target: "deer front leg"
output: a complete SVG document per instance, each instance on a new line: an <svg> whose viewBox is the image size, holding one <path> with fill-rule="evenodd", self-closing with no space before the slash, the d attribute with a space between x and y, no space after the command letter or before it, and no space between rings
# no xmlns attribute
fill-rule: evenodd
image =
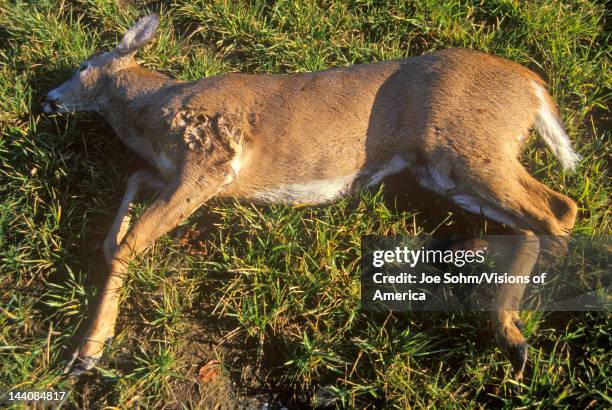
<svg viewBox="0 0 612 410"><path fill-rule="evenodd" d="M129 261L136 254L143 251L157 239L178 225L214 194L227 182L227 178L199 178L197 183L180 176L168 185L139 219L128 231L113 256L110 265L110 272L105 285L101 290L97 307L89 329L78 350L74 353L71 361L65 371L77 375L93 367L102 355L105 344L114 337L114 330L118 312L120 294L125 278Z"/></svg>
<svg viewBox="0 0 612 410"><path fill-rule="evenodd" d="M528 346L521 332L522 326L518 314L519 307L526 285L519 283L507 283L499 286L493 299L491 321L496 341L501 350L510 361L513 367L515 377L519 380L522 378L528 355ZM532 234L524 234L516 236L497 238L490 244L491 251L497 254L495 258L497 271L501 273L506 272L510 275L530 276L537 259L540 248L540 242L538 237ZM513 248L514 252L508 253L508 250Z"/></svg>
<svg viewBox="0 0 612 410"><path fill-rule="evenodd" d="M108 265L110 265L114 254L126 233L128 229L130 221L130 212L134 201L144 187L158 191L163 189L164 185L163 181L146 171L139 171L130 176L126 185L126 190L123 197L118 211L115 217L112 225L103 243L103 253Z"/></svg>

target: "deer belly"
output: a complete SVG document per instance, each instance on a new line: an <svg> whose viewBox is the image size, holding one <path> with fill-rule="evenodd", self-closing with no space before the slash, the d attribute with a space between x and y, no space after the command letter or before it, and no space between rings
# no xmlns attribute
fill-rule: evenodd
<svg viewBox="0 0 612 410"><path fill-rule="evenodd" d="M312 205L326 203L332 201L350 193L354 182L358 174L354 174L321 179L312 180L299 183L284 184L268 189L258 191L253 194L253 199L265 203L280 203L298 205Z"/></svg>
<svg viewBox="0 0 612 410"><path fill-rule="evenodd" d="M312 180L299 183L282 184L270 189L257 191L253 196L256 200L266 203L279 203L303 205L312 205L330 202L350 193L358 186L364 186L369 187L379 184L385 177L399 172L408 166L408 162L397 154L385 163L373 166L368 166L352 174Z"/></svg>

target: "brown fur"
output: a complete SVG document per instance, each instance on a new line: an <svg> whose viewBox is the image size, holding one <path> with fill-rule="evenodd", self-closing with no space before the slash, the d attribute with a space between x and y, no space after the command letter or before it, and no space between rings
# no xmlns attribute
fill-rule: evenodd
<svg viewBox="0 0 612 410"><path fill-rule="evenodd" d="M157 200L128 231L126 215L121 215L105 246L111 273L89 333L76 355L86 369L101 355L103 343L113 335L118 309L118 295L129 259L174 227L213 196L259 202L320 203L378 181L378 176L404 165L422 185L472 211L476 205L486 215L510 225L518 234L568 234L574 223L577 208L573 201L541 184L527 173L517 158L541 105L533 86L545 84L535 73L510 61L473 51L452 49L409 59L344 67L320 72L282 75L227 74L191 82L176 81L143 69L133 59L135 41L139 47L151 37L136 30L117 50L89 61L95 82L82 80L78 86L61 85L62 96L84 95L89 101L61 101L73 107L89 106L101 113L128 147L148 161L159 172L159 176L139 174L126 194L125 203L132 202L142 181L165 186ZM526 353L525 342L517 327L515 299L520 299L522 287L503 290L495 302L494 327L501 347L511 359L519 376L522 372ZM534 258L519 255L507 268L530 271ZM539 244L521 242L516 247L537 254ZM557 115L549 94L544 98Z"/></svg>

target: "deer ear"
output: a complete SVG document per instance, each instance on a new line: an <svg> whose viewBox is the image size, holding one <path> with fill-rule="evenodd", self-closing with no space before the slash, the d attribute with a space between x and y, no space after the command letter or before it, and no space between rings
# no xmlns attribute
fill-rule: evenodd
<svg viewBox="0 0 612 410"><path fill-rule="evenodd" d="M115 49L118 54L122 55L135 53L138 49L151 40L154 36L159 24L159 16L156 14L151 14L141 18L129 29Z"/></svg>

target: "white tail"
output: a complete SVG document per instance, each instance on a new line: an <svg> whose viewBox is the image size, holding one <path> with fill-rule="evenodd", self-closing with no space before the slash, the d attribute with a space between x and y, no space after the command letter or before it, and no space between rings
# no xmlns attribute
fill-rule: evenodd
<svg viewBox="0 0 612 410"><path fill-rule="evenodd" d="M563 126L554 109L549 105L550 98L547 98L547 91L540 85L534 82L534 85L537 97L540 102L540 107L537 111L535 125L536 130L560 162L564 169L574 171L578 163L582 157L574 151L571 145L571 141L567 135Z"/></svg>

